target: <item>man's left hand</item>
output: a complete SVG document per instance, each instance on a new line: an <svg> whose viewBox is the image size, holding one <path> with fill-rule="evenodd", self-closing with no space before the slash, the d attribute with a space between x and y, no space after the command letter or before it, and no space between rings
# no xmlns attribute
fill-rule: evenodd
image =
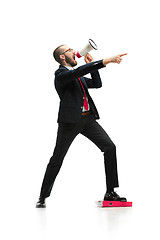
<svg viewBox="0 0 160 240"><path fill-rule="evenodd" d="M95 61L94 60L94 59L88 52L85 57L85 62L88 63Z"/></svg>

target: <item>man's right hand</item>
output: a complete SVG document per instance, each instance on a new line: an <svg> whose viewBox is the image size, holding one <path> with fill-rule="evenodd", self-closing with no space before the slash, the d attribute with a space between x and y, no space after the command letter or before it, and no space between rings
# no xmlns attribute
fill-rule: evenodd
<svg viewBox="0 0 160 240"><path fill-rule="evenodd" d="M109 63L116 63L120 64L122 60L122 56L124 56L128 54L126 53L124 54L120 54L109 58L103 59L103 64L104 66L108 64Z"/></svg>

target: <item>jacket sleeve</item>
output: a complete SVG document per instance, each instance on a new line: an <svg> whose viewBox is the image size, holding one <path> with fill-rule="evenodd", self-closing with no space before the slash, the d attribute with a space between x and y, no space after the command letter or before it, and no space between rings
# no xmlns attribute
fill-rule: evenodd
<svg viewBox="0 0 160 240"><path fill-rule="evenodd" d="M61 84L59 85L64 86L68 84L77 78L81 77L89 73L96 72L94 71L102 68L105 67L103 64L102 60L100 60L98 61L92 62L81 66L76 69L72 70L66 70L68 69L60 70L58 69L55 73L55 78L58 84ZM90 85L91 87L91 84Z"/></svg>
<svg viewBox="0 0 160 240"><path fill-rule="evenodd" d="M95 70L97 71L91 72L91 78L84 77L86 83L88 88L101 88L102 87L102 83L98 70Z"/></svg>

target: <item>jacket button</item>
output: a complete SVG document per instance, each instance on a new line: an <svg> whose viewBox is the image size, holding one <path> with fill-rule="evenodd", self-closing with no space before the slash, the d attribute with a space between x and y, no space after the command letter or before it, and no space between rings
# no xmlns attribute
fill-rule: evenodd
<svg viewBox="0 0 160 240"><path fill-rule="evenodd" d="M83 106L81 106L81 109L83 109Z"/></svg>

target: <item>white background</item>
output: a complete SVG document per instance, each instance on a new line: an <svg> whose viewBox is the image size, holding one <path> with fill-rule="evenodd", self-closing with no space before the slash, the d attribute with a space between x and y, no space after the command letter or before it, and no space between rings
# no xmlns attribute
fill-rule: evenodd
<svg viewBox="0 0 160 240"><path fill-rule="evenodd" d="M142 239L146 238L159 239L159 231L157 218L160 214L159 191L159 165L160 155L159 151L160 121L159 106L160 102L159 89L160 76L159 71L160 40L159 29L159 2L155 0L151 1L138 0L132 1L123 0L103 1L69 1L14 0L2 0L0 4L0 103L0 144L1 148L0 155L1 165L0 169L1 235L1 239L54 239L58 240L67 239L100 239L110 237L110 239ZM103 85L101 89L90 90L90 93L96 104L101 118L99 122L110 136L117 148L119 178L120 186L117 190L118 194L133 202L133 208L105 209L97 208L94 201L103 199L105 191L105 180L103 160L103 155L93 143L79 135L73 143L66 157L62 168L56 180L51 196L47 200L47 209L36 209L35 205L38 198L42 180L48 162L54 149L57 131L57 118L59 103L58 96L54 88L54 72L58 67L52 56L53 50L61 44L66 44L79 51L87 42L90 37L98 44L98 50L90 52L96 60L127 52L121 64L110 64L104 69L100 70ZM79 65L84 64L84 59L78 60Z"/></svg>

